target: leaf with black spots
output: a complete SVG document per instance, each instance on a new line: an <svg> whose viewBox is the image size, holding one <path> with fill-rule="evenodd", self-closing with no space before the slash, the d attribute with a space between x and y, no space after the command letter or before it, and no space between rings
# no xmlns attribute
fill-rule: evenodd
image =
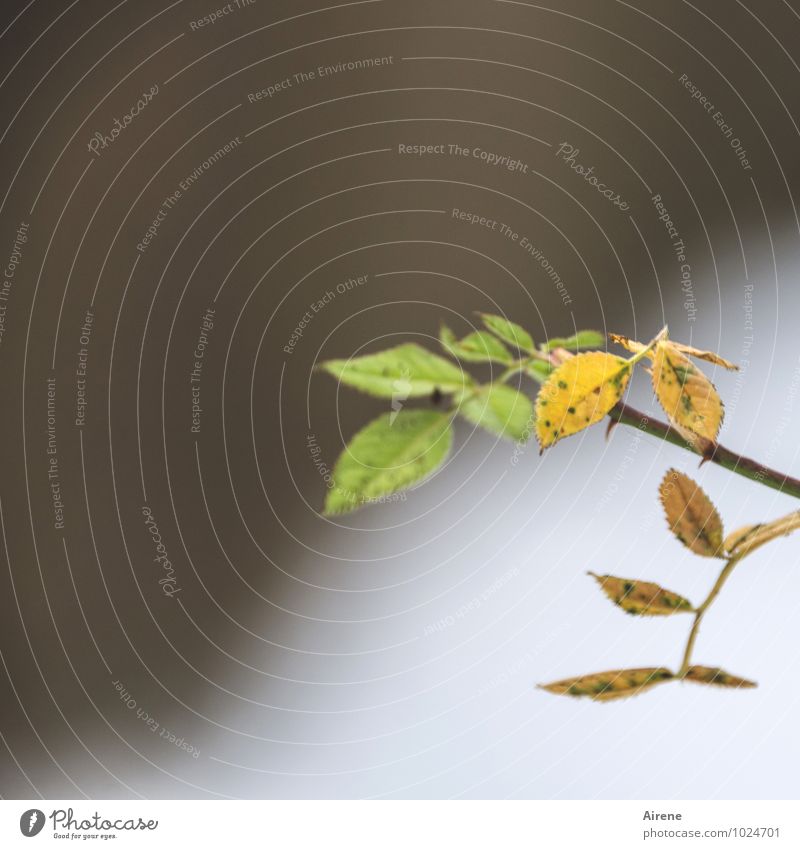
<svg viewBox="0 0 800 849"><path fill-rule="evenodd" d="M587 697L597 701L608 701L636 695L657 685L674 679L674 674L665 667L615 670L574 677L539 686L550 693L575 697Z"/></svg>
<svg viewBox="0 0 800 849"><path fill-rule="evenodd" d="M729 688L755 688L757 684L751 681L730 674L721 669L717 668L701 666L690 666L686 673L685 679L693 682L698 683Z"/></svg>
<svg viewBox="0 0 800 849"><path fill-rule="evenodd" d="M709 456L713 452L723 416L722 402L713 384L674 344L667 340L660 340L655 346L653 353L652 382L656 394L672 425L685 440L704 456Z"/></svg>
<svg viewBox="0 0 800 849"><path fill-rule="evenodd" d="M691 478L671 468L666 474L659 488L661 500L669 526L677 538L693 552L702 556L713 557L723 556L723 528L721 519L713 504L704 492Z"/></svg>
<svg viewBox="0 0 800 849"><path fill-rule="evenodd" d="M595 578L603 591L609 599L629 614L650 616L669 615L680 612L693 612L693 606L687 599L654 583L606 575L598 575L590 571L588 574Z"/></svg>
<svg viewBox="0 0 800 849"><path fill-rule="evenodd" d="M536 403L536 432L542 451L560 439L578 432L602 419L621 398L631 374L631 364L622 358L603 352L590 352L571 357L561 364L550 376L539 392Z"/></svg>

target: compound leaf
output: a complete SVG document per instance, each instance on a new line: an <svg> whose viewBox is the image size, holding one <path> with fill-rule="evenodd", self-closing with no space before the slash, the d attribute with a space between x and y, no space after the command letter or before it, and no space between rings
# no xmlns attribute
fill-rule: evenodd
<svg viewBox="0 0 800 849"><path fill-rule="evenodd" d="M538 394L536 405L536 432L542 451L562 438L578 432L602 419L620 399L631 374L631 365L626 360L606 352L589 352L570 357L552 373Z"/></svg>
<svg viewBox="0 0 800 849"><path fill-rule="evenodd" d="M660 496L669 526L677 538L694 553L709 557L721 556L723 549L723 528L721 519L713 504L705 493L692 479L673 468L667 472L659 488Z"/></svg>
<svg viewBox="0 0 800 849"><path fill-rule="evenodd" d="M516 441L527 440L533 428L533 407L531 401L523 394L504 384L493 384L465 392L458 407L458 412L465 418L474 424L478 425L493 433Z"/></svg>
<svg viewBox="0 0 800 849"><path fill-rule="evenodd" d="M674 679L674 674L665 667L614 670L570 678L544 685L539 685L541 689L559 695L567 695L575 697L588 697L597 701L607 701L636 695L656 685Z"/></svg>
<svg viewBox="0 0 800 849"><path fill-rule="evenodd" d="M599 575L589 572L597 581L603 591L612 601L626 612L635 615L669 615L679 612L693 612L693 607L689 601L676 593L663 589L658 584L606 575Z"/></svg>
<svg viewBox="0 0 800 849"><path fill-rule="evenodd" d="M368 424L356 434L340 455L333 470L333 485L326 498L324 511L327 515L345 513L384 496L407 488L427 476L442 464L448 455L452 442L451 418L449 414L431 410L401 410L382 415Z"/></svg>
<svg viewBox="0 0 800 849"><path fill-rule="evenodd" d="M344 383L373 396L400 400L428 395L437 390L445 394L459 391L472 383L471 377L454 364L414 343L407 343L382 352L344 360L328 360L319 367Z"/></svg>

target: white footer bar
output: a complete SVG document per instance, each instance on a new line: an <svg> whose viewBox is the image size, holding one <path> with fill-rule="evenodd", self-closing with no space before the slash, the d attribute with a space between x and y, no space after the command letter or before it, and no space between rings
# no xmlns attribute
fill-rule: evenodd
<svg viewBox="0 0 800 849"><path fill-rule="evenodd" d="M344 847L348 849L405 849L434 847L466 849L542 847L549 849L623 849L646 846L798 848L800 844L800 803L793 801L550 801L80 801L28 801L0 801L0 846L64 845L69 844L156 847L282 847Z"/></svg>

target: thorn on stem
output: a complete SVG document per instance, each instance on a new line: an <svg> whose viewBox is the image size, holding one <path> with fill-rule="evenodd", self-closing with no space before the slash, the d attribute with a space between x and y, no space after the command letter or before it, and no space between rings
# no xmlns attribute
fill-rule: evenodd
<svg viewBox="0 0 800 849"><path fill-rule="evenodd" d="M717 444L712 442L703 446L702 456L698 468L701 468L706 463L714 459L717 448Z"/></svg>

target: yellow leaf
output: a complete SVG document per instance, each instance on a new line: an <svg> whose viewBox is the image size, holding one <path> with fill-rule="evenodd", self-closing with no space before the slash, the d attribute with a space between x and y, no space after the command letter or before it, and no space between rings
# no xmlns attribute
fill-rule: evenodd
<svg viewBox="0 0 800 849"><path fill-rule="evenodd" d="M655 392L670 421L675 428L696 450L707 456L713 451L723 416L723 405L713 385L672 342L662 340L656 344L653 355L652 379Z"/></svg>
<svg viewBox="0 0 800 849"><path fill-rule="evenodd" d="M601 420L620 399L630 377L631 367L627 361L614 355L603 352L589 352L570 357L552 373L538 394L536 405L536 432L542 450L562 438L578 432L592 424Z"/></svg>
<svg viewBox="0 0 800 849"><path fill-rule="evenodd" d="M721 669L702 666L692 666L687 670L685 679L699 683L732 688L753 688L758 685L754 682L734 676Z"/></svg>
<svg viewBox="0 0 800 849"><path fill-rule="evenodd" d="M670 469L665 476L659 488L660 496L670 528L680 541L696 554L709 557L720 556L723 548L723 528L721 519L710 499L692 479L674 469Z"/></svg>
<svg viewBox="0 0 800 849"><path fill-rule="evenodd" d="M635 695L656 685L673 679L674 675L669 669L658 667L608 671L570 678L540 686L540 688L558 695L567 695L575 697L588 697L598 701L606 701Z"/></svg>
<svg viewBox="0 0 800 849"><path fill-rule="evenodd" d="M598 582L604 593L616 604L628 613L635 615L670 615L677 612L690 612L694 609L688 600L673 592L664 589L657 584L605 575L599 575L589 572Z"/></svg>
<svg viewBox="0 0 800 849"><path fill-rule="evenodd" d="M739 366L722 357L716 353L699 349L681 343L674 342L670 343L681 353L719 365L729 370L739 370Z"/></svg>
<svg viewBox="0 0 800 849"><path fill-rule="evenodd" d="M729 535L725 542L725 546L727 553L743 556L749 553L776 538L787 535L800 528L800 511L791 513L772 522L743 527Z"/></svg>

